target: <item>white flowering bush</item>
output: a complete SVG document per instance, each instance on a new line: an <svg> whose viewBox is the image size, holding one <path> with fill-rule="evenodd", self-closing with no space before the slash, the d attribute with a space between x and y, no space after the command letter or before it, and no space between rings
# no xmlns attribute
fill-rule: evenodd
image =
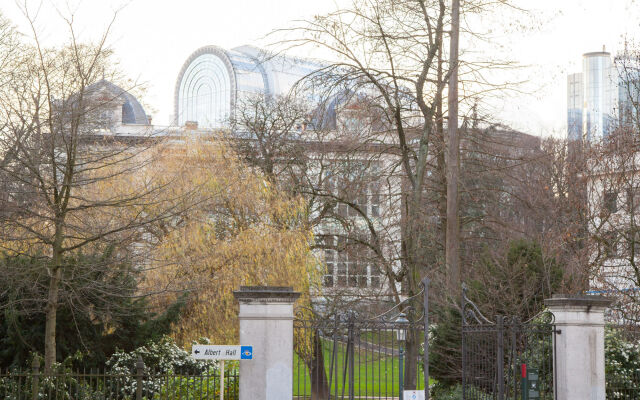
<svg viewBox="0 0 640 400"><path fill-rule="evenodd" d="M174 379L176 375L204 375L215 372L218 367L216 362L194 360L189 353L176 345L173 339L166 337L157 342L151 342L130 352L118 351L112 355L106 363L107 374L119 375L123 376L120 386L121 395L125 397L135 395L137 387L136 368L137 361L140 355L145 365L143 383L143 392L146 397L150 398L157 393L161 392L163 384ZM208 343L207 339L200 342Z"/></svg>
<svg viewBox="0 0 640 400"><path fill-rule="evenodd" d="M605 331L605 370L606 374L608 398L615 399L623 399L628 397L632 393L636 395L640 395L640 346L637 341L627 336L624 328L607 327Z"/></svg>

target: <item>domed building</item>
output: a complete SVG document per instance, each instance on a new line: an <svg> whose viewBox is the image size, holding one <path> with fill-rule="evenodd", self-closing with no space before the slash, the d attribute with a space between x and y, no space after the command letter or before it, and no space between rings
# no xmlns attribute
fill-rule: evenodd
<svg viewBox="0 0 640 400"><path fill-rule="evenodd" d="M127 91L109 81L103 79L86 87L85 91L87 95L101 102L101 108L105 108L110 113L109 117L111 126L128 125L150 125L149 118L139 101L131 94Z"/></svg>
<svg viewBox="0 0 640 400"><path fill-rule="evenodd" d="M185 62L177 78L174 101L175 125L184 126L186 122L194 122L201 128L219 128L225 126L233 116L238 99L245 95L260 94L275 96L287 94L296 82L307 75L322 68L321 64L308 60L272 54L252 46L243 46L228 50L215 46L205 46L195 51Z"/></svg>

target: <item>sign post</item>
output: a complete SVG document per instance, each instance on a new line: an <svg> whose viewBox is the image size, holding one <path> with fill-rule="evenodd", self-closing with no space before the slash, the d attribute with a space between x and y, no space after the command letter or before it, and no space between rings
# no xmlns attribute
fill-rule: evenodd
<svg viewBox="0 0 640 400"><path fill-rule="evenodd" d="M221 363L220 370L220 400L224 400L224 391L225 387L224 382L225 364L225 360L221 360L220 363Z"/></svg>
<svg viewBox="0 0 640 400"><path fill-rule="evenodd" d="M528 368L526 363L521 365L521 392L522 400L540 400L539 376L538 368Z"/></svg>
<svg viewBox="0 0 640 400"><path fill-rule="evenodd" d="M192 345L192 357L197 360L220 360L220 400L224 400L224 384L225 364L225 360L251 360L253 355L253 346L232 346L210 345Z"/></svg>

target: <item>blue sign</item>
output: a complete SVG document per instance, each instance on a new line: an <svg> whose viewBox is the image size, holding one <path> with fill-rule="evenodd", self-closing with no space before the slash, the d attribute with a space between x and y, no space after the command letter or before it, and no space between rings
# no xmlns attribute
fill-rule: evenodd
<svg viewBox="0 0 640 400"><path fill-rule="evenodd" d="M252 359L252 353L253 355L252 346L241 346L240 357L241 360L248 360Z"/></svg>

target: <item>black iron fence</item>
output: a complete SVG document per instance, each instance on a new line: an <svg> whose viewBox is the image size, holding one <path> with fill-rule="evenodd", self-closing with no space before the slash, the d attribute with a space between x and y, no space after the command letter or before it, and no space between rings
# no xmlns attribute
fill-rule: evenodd
<svg viewBox="0 0 640 400"><path fill-rule="evenodd" d="M523 322L514 317L497 316L495 321L491 321L483 315L473 303L463 293L462 360L462 368L463 400L497 400L530 398L554 400L555 384L553 358L554 334L561 334L555 327L552 313L545 312L528 321ZM528 397L522 397L524 391Z"/></svg>
<svg viewBox="0 0 640 400"><path fill-rule="evenodd" d="M614 319L615 322L606 325L605 332L605 356L606 396L607 400L633 400L640 399L640 325L633 323L620 324L619 321Z"/></svg>
<svg viewBox="0 0 640 400"><path fill-rule="evenodd" d="M371 320L359 321L353 318L344 321L336 320L317 323L296 319L294 336L293 399L327 400L332 399L399 399L401 388L415 387L420 390L425 389L424 356L423 349L425 336L423 324L399 323L395 321ZM415 371L414 382L404 382L404 372L408 367Z"/></svg>
<svg viewBox="0 0 640 400"><path fill-rule="evenodd" d="M45 374L40 371L39 364L35 363L31 370L21 370L13 369L0 372L0 398L11 400L37 400L41 399L54 400L172 400L219 400L221 387L225 399L231 400L238 399L238 366L232 363L225 369L223 386L221 383L219 368L210 368L207 373L193 374L174 372L157 372L147 369L139 358L136 368L136 372L132 374L93 370L85 371L63 371Z"/></svg>
<svg viewBox="0 0 640 400"><path fill-rule="evenodd" d="M635 400L640 399L640 370L632 371L622 374L617 373L611 374L607 374L606 379L606 396L607 400Z"/></svg>

